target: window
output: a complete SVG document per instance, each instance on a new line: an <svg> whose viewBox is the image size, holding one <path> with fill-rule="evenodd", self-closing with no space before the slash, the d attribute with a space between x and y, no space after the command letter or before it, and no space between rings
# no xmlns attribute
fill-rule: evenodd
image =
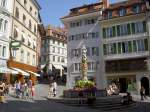
<svg viewBox="0 0 150 112"><path fill-rule="evenodd" d="M55 53L55 47L53 47L53 51L51 52Z"/></svg>
<svg viewBox="0 0 150 112"><path fill-rule="evenodd" d="M60 54L60 48L58 48L58 54Z"/></svg>
<svg viewBox="0 0 150 112"><path fill-rule="evenodd" d="M28 45L30 48L31 44L31 39L30 41L31 38L29 34L28 39Z"/></svg>
<svg viewBox="0 0 150 112"><path fill-rule="evenodd" d="M36 60L35 55L33 55L32 64L32 65L36 65Z"/></svg>
<svg viewBox="0 0 150 112"><path fill-rule="evenodd" d="M14 28L14 38L17 38L18 36L18 32L17 28Z"/></svg>
<svg viewBox="0 0 150 112"><path fill-rule="evenodd" d="M138 51L144 51L145 49L144 40L137 40L137 45Z"/></svg>
<svg viewBox="0 0 150 112"><path fill-rule="evenodd" d="M112 18L112 11L108 11L108 18Z"/></svg>
<svg viewBox="0 0 150 112"><path fill-rule="evenodd" d="M27 0L24 0L24 4L26 7L27 1Z"/></svg>
<svg viewBox="0 0 150 112"><path fill-rule="evenodd" d="M132 9L134 13L140 13L141 9L141 5L137 5L133 6L133 9Z"/></svg>
<svg viewBox="0 0 150 112"><path fill-rule="evenodd" d="M103 51L104 55L107 55L107 48L108 44L104 44L103 47Z"/></svg>
<svg viewBox="0 0 150 112"><path fill-rule="evenodd" d="M62 56L61 62L64 63L65 61L65 60Z"/></svg>
<svg viewBox="0 0 150 112"><path fill-rule="evenodd" d="M80 20L81 21L71 22L70 25L71 28L76 27L82 26L82 21Z"/></svg>
<svg viewBox="0 0 150 112"><path fill-rule="evenodd" d="M0 20L0 31L2 31L3 27L3 21L4 21L1 17Z"/></svg>
<svg viewBox="0 0 150 112"><path fill-rule="evenodd" d="M79 70L79 65L80 64L76 63L74 65L74 70L77 71Z"/></svg>
<svg viewBox="0 0 150 112"><path fill-rule="evenodd" d="M12 49L12 57L15 58L16 58L17 52L17 50Z"/></svg>
<svg viewBox="0 0 150 112"><path fill-rule="evenodd" d="M6 7L7 0L1 0L1 5L2 7Z"/></svg>
<svg viewBox="0 0 150 112"><path fill-rule="evenodd" d="M37 12L35 10L35 17L37 17Z"/></svg>
<svg viewBox="0 0 150 112"><path fill-rule="evenodd" d="M16 6L15 17L19 19L19 8L17 7Z"/></svg>
<svg viewBox="0 0 150 112"><path fill-rule="evenodd" d="M144 21L142 22L140 22L132 23L132 32L133 34L138 33L142 33L147 31L146 28L146 22Z"/></svg>
<svg viewBox="0 0 150 112"><path fill-rule="evenodd" d="M113 31L112 27L108 28L106 30L106 37L112 37L113 35Z"/></svg>
<svg viewBox="0 0 150 112"><path fill-rule="evenodd" d="M74 54L75 57L79 57L81 54L81 49L75 49L73 50Z"/></svg>
<svg viewBox="0 0 150 112"><path fill-rule="evenodd" d="M131 29L130 24L126 24L122 25L118 25L117 28L117 34L118 36L122 36L126 35L131 34Z"/></svg>
<svg viewBox="0 0 150 112"><path fill-rule="evenodd" d="M23 13L23 23L26 24L26 17Z"/></svg>
<svg viewBox="0 0 150 112"><path fill-rule="evenodd" d="M4 30L6 33L8 25L8 21L6 20L5 19L4 26Z"/></svg>
<svg viewBox="0 0 150 112"><path fill-rule="evenodd" d="M24 52L25 51L21 50L21 62L24 62Z"/></svg>
<svg viewBox="0 0 150 112"><path fill-rule="evenodd" d="M31 31L32 28L32 24L30 19L29 21L29 28Z"/></svg>
<svg viewBox="0 0 150 112"><path fill-rule="evenodd" d="M34 27L34 33L36 33L37 29L35 24Z"/></svg>
<svg viewBox="0 0 150 112"><path fill-rule="evenodd" d="M23 44L25 41L24 34L22 34L21 41Z"/></svg>
<svg viewBox="0 0 150 112"><path fill-rule="evenodd" d="M60 57L58 57L58 62L60 62Z"/></svg>
<svg viewBox="0 0 150 112"><path fill-rule="evenodd" d="M92 56L99 56L99 48L97 47L92 47Z"/></svg>
<svg viewBox="0 0 150 112"><path fill-rule="evenodd" d="M32 13L32 7L30 5L30 13Z"/></svg>
<svg viewBox="0 0 150 112"><path fill-rule="evenodd" d="M107 47L108 51L107 54L115 54L116 52L116 44L115 43L112 43L108 44L108 49Z"/></svg>
<svg viewBox="0 0 150 112"><path fill-rule="evenodd" d="M85 25L88 25L96 23L97 19L98 18L93 18L89 19L86 19L85 21Z"/></svg>
<svg viewBox="0 0 150 112"><path fill-rule="evenodd" d="M53 56L53 62L55 62L55 56Z"/></svg>
<svg viewBox="0 0 150 112"><path fill-rule="evenodd" d="M30 53L28 51L27 56L27 63L30 63Z"/></svg>
<svg viewBox="0 0 150 112"><path fill-rule="evenodd" d="M135 23L135 33L140 33L144 32L143 22L139 22Z"/></svg>
<svg viewBox="0 0 150 112"><path fill-rule="evenodd" d="M3 46L2 57L6 57L6 46Z"/></svg>
<svg viewBox="0 0 150 112"><path fill-rule="evenodd" d="M34 39L33 44L33 49L36 49L36 41Z"/></svg>
<svg viewBox="0 0 150 112"><path fill-rule="evenodd" d="M123 8L119 10L119 16L124 16L126 13L126 9Z"/></svg>

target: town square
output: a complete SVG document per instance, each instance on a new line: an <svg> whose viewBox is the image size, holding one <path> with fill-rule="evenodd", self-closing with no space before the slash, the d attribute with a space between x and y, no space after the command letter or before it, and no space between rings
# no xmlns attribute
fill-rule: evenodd
<svg viewBox="0 0 150 112"><path fill-rule="evenodd" d="M0 0L0 112L83 112L150 112L150 0L67 0L18 0Z"/></svg>

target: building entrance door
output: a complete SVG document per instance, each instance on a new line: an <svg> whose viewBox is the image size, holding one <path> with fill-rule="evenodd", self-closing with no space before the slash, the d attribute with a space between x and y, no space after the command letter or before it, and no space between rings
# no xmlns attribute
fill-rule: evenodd
<svg viewBox="0 0 150 112"><path fill-rule="evenodd" d="M142 79L141 77L141 88L143 86L145 90L145 95L149 95L149 79L147 77L143 77Z"/></svg>
<svg viewBox="0 0 150 112"><path fill-rule="evenodd" d="M126 93L127 91L127 79L125 78L119 78L119 83L120 89L120 93Z"/></svg>

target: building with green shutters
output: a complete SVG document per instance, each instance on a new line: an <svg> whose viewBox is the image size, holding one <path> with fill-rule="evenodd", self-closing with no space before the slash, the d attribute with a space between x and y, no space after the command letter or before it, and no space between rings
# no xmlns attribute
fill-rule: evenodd
<svg viewBox="0 0 150 112"><path fill-rule="evenodd" d="M140 0L126 0L128 1L118 2L120 3L110 4L107 8L103 10L103 16L101 21L100 19L101 31L101 35L103 43L103 52L105 63L105 70L106 72L108 85L114 82L119 86L120 92L127 92L127 91L139 93L141 86L144 86L147 95L150 94L150 73L148 70L147 61L146 61L149 56L150 56L150 50L148 46L150 41L149 36L150 23L149 20L150 17L148 17L146 12L148 11L149 5L147 5L146 1Z"/></svg>

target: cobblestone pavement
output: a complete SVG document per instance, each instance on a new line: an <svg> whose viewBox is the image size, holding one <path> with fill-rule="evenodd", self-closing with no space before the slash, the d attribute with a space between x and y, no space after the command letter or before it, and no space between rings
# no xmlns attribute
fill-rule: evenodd
<svg viewBox="0 0 150 112"><path fill-rule="evenodd" d="M7 97L7 103L1 104L0 105L0 112L102 112L101 110L91 109L90 109L86 107L75 107L67 106L63 104L53 102L46 99L46 98L48 91L48 86L44 84L40 84L36 87L37 93L36 91L36 96L34 100L35 101L29 100L25 101L27 100L18 99L11 97ZM141 103L138 103L137 109L133 110L126 110L120 112L150 112L150 103L143 102L139 102ZM59 86L58 91L59 89L58 93L62 94L61 93L64 88L64 87ZM119 112L119 109L118 111L114 110L116 111L111 111L114 112Z"/></svg>

